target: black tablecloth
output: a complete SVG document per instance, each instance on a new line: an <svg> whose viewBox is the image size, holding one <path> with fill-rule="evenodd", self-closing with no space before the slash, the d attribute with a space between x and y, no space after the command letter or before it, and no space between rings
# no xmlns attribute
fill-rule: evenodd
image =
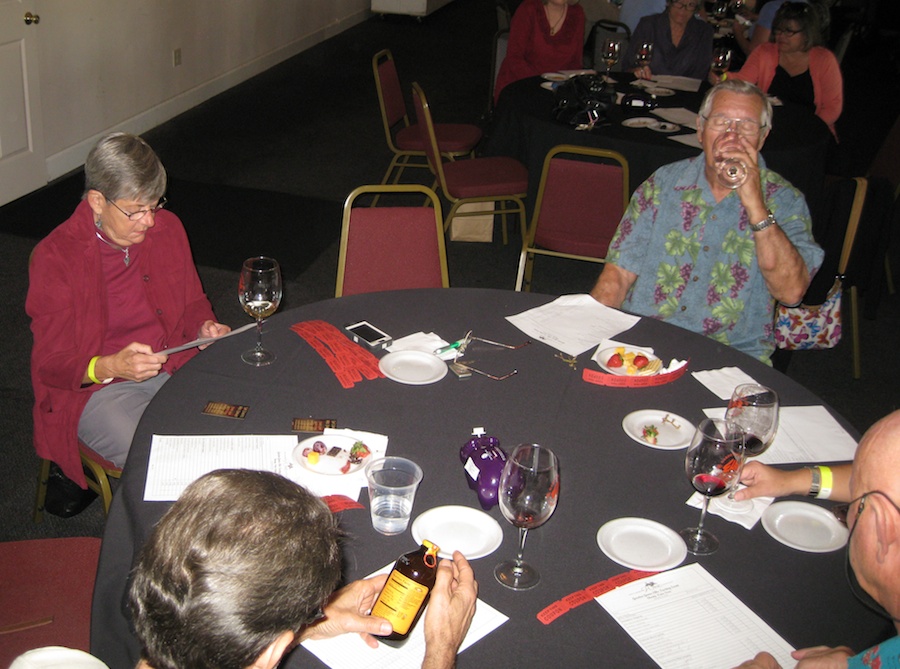
<svg viewBox="0 0 900 669"><path fill-rule="evenodd" d="M551 148L560 144L572 144L616 150L628 159L631 178L630 189L634 190L660 166L700 154L700 149L668 139L669 135L646 128L627 128L620 123L629 116L651 114L615 106L608 112L608 123L589 131L578 131L551 118L555 103L554 93L541 87L542 78L534 77L511 83L502 91L495 110L488 138L483 149L484 155L503 155L516 158L525 164L529 173L529 207L533 206L544 158ZM826 125L809 110L791 105L775 106L772 128L762 151L768 167L785 177L805 195L811 211L816 217L824 192L824 177L827 153L833 139ZM708 86L704 84L698 93L678 91L673 96L656 98L661 107L682 107L697 112ZM630 74L614 73L613 77L623 81L616 88L623 93L638 91L624 82L634 78ZM685 128L680 134L695 133L695 128Z"/></svg>
<svg viewBox="0 0 900 669"><path fill-rule="evenodd" d="M643 407L672 411L696 423L704 417L700 409L725 404L688 374L668 385L639 389L601 387L581 380L591 352L580 355L575 370L539 341L518 351L502 352L520 373L500 383L480 376L460 381L452 373L433 385L409 386L378 378L343 390L322 359L289 326L300 321L320 319L339 326L366 318L396 338L418 331L434 332L451 342L472 329L477 336L518 344L526 337L504 318L553 299L547 296L496 290L440 289L378 293L324 301L274 316L265 327L264 344L279 356L270 367L254 368L242 363L239 354L253 344L252 331L214 344L174 375L149 405L139 426L106 527L95 592L92 622L92 651L115 669L133 668L138 652L122 610L127 578L134 557L168 504L142 501L152 434L285 434L293 417L336 418L340 425L389 435L388 453L410 457L425 471L412 516L439 505L458 504L478 508L476 494L468 488L458 454L475 426L482 426L507 448L531 440L553 448L561 462L561 494L556 512L545 525L529 534L525 557L541 571L543 580L533 591L511 592L495 582L491 572L496 562L515 555L516 532L495 507L489 513L503 525L504 542L494 554L472 562L482 598L511 619L459 656L459 667L563 666L653 667L654 663L601 607L590 601L546 626L535 615L558 599L628 570L605 557L596 544L596 531L608 520L629 515L654 519L676 530L697 523L699 511L684 504L692 490L683 472L683 451L660 451L638 445L621 430L622 417ZM711 515L707 525L722 541L715 555L686 560L699 562L794 646L845 643L860 649L887 635L888 627L854 600L843 577L843 551L816 555L790 549L772 539L759 524L751 532ZM738 365L760 382L777 389L784 405L820 404L815 396L783 375L733 349L652 319L644 319L619 338L637 345L652 345L661 358L689 358L692 371ZM390 538L373 531L367 509L344 511L346 578L357 579L385 565L414 546L410 531ZM200 410L210 400L251 406L243 421L202 415ZM287 667L321 666L318 660L301 648L286 662Z"/></svg>

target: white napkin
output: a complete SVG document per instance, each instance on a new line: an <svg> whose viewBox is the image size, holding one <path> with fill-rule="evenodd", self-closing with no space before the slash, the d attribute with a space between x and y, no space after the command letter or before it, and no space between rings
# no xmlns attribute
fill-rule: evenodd
<svg viewBox="0 0 900 669"><path fill-rule="evenodd" d="M760 519L767 507L774 501L774 497L757 497L750 500L753 507L742 513L732 511L724 507L720 501L720 497L712 497L709 502L708 513L722 517L730 521L741 525L747 529L752 529ZM700 509L702 505L703 495L696 492L686 501L687 505Z"/></svg>
<svg viewBox="0 0 900 669"><path fill-rule="evenodd" d="M360 467L357 471L343 475L330 475L317 473L301 467L293 467L290 478L318 496L337 495L342 495L358 501L361 489L368 487L364 467ZM388 443L388 437L380 434L350 429L340 429L326 428L325 434L346 436L364 442L371 451L370 459L385 457Z"/></svg>
<svg viewBox="0 0 900 669"><path fill-rule="evenodd" d="M757 383L754 379L737 367L725 367L717 370L708 370L692 372L694 377L722 400L729 400L736 386L745 383Z"/></svg>
<svg viewBox="0 0 900 669"><path fill-rule="evenodd" d="M434 333L417 332L395 340L387 349L389 352L393 352L411 350L433 353L437 349L447 346L449 343ZM447 358L447 354L440 356L443 360L452 359L455 354L455 350L450 352Z"/></svg>

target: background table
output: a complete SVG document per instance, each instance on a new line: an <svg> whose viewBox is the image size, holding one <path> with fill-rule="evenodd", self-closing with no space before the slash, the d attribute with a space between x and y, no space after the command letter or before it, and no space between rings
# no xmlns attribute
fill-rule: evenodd
<svg viewBox="0 0 900 669"><path fill-rule="evenodd" d="M626 117L652 115L641 110L626 110L617 105L608 110L608 123L589 131L578 131L551 118L556 104L554 93L541 87L542 77L534 77L514 82L503 89L497 104L489 134L483 149L484 154L509 156L524 162L529 172L529 207L533 206L545 156L552 147L563 143L616 150L629 160L631 191L635 189L660 166L697 155L701 150L669 139L669 135L646 128L627 128L620 124ZM791 105L775 106L772 129L762 150L767 166L786 178L804 194L815 217L823 197L826 159L829 147L833 139L826 125L808 110ZM703 84L697 93L678 91L673 96L656 98L661 108L680 107L697 112L709 85ZM613 72L613 78L622 82L616 86L620 92L638 92L628 82L633 75ZM685 128L683 134L695 133L695 128Z"/></svg>
<svg viewBox="0 0 900 669"><path fill-rule="evenodd" d="M493 565L516 554L516 529L504 520L496 506L489 513L503 525L504 542L494 554L472 562L482 598L511 619L459 656L459 667L576 666L654 667L654 663L599 605L588 601L545 627L535 615L558 599L628 570L605 557L596 544L597 529L613 518L631 516L650 518L677 530L697 523L700 511L684 504L692 491L683 471L684 451L661 451L637 445L621 429L622 417L643 407L672 411L695 423L704 418L701 409L725 404L688 374L668 385L641 389L617 389L585 383L580 375L591 353L582 354L574 370L541 342L503 354L520 373L500 383L480 376L460 381L451 373L434 385L406 386L381 378L343 390L322 360L289 326L300 321L320 319L338 326L366 318L397 338L418 331L433 331L451 342L472 329L476 335L508 343L521 343L526 336L503 318L553 299L547 296L496 290L440 289L368 294L317 303L274 316L265 327L264 344L279 356L270 367L254 368L241 362L240 353L254 343L252 331L214 344L174 375L149 405L139 426L107 524L96 585L92 623L92 651L115 669L134 667L138 651L123 613L127 576L139 548L168 504L142 501L152 434L286 434L294 417L336 418L341 426L388 434L388 453L411 457L426 473L415 502L413 517L439 505L458 504L479 508L475 493L468 488L458 454L475 426L483 426L506 447L532 440L554 449L561 462L561 493L557 511L543 527L529 533L525 557L540 570L543 580L533 591L511 592L493 581ZM888 635L889 626L855 601L844 580L844 551L812 555L780 545L759 525L750 531L711 515L707 526L721 539L721 548L713 556L685 560L700 563L794 646L844 643L861 649ZM733 349L652 319L644 319L620 338L636 345L653 345L661 358L689 358L692 371L737 364L760 382L777 389L784 405L820 404L817 398L788 378ZM390 538L373 531L367 509L342 512L346 577L353 580L378 569L414 547L410 531ZM201 408L210 400L251 406L244 421L202 415ZM290 667L322 665L301 648L285 664Z"/></svg>

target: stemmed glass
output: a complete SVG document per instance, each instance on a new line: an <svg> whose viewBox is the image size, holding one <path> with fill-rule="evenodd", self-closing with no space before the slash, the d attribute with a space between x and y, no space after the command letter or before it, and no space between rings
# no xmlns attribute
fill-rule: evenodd
<svg viewBox="0 0 900 669"><path fill-rule="evenodd" d="M610 81L610 75L611 69L618 61L620 54L620 42L613 39L608 38L604 40L602 55L604 61L606 65L606 75L605 79L608 84Z"/></svg>
<svg viewBox="0 0 900 669"><path fill-rule="evenodd" d="M743 433L739 426L730 421L706 418L700 423L685 456L685 472L693 487L704 496L700 519L698 526L684 529L679 533L685 542L688 551L696 555L706 555L718 550L719 540L704 527L710 497L725 494L737 484L744 455L743 446Z"/></svg>
<svg viewBox="0 0 900 669"><path fill-rule="evenodd" d="M744 184L748 176L748 167L743 161L734 156L726 156L724 152L730 149L736 150L741 148L739 136L736 131L729 130L715 139L713 146L716 174L719 184L729 189L735 190Z"/></svg>
<svg viewBox="0 0 900 669"><path fill-rule="evenodd" d="M713 51L711 66L711 70L721 79L722 75L729 70L732 58L732 50L726 47L716 47Z"/></svg>
<svg viewBox="0 0 900 669"><path fill-rule="evenodd" d="M636 62L641 68L646 67L649 65L652 59L653 47L653 43L649 42L645 42L640 44L636 52Z"/></svg>
<svg viewBox="0 0 900 669"><path fill-rule="evenodd" d="M734 422L744 432L744 460L761 455L772 442L777 431L779 420L779 400L776 392L768 387L753 383L739 384L733 392L725 416L726 420ZM718 502L720 506L737 513L744 513L752 509L752 502L748 500L734 500L734 490L729 495Z"/></svg>
<svg viewBox="0 0 900 669"><path fill-rule="evenodd" d="M725 0L717 0L713 6L713 14L714 18L718 21L722 21L725 17L727 13L728 7L728 2Z"/></svg>
<svg viewBox="0 0 900 669"><path fill-rule="evenodd" d="M275 360L275 354L263 348L261 342L263 320L276 312L282 297L282 281L279 264L272 258L260 256L245 260L241 270L238 293L241 305L245 312L257 320L257 342L255 348L244 352L241 357L244 362L256 366L266 366Z"/></svg>
<svg viewBox="0 0 900 669"><path fill-rule="evenodd" d="M500 562L494 569L494 576L500 584L514 590L526 590L538 585L541 575L535 568L523 561L523 554L528 530L541 526L553 513L557 504L559 489L559 472L558 459L551 450L536 444L519 444L509 456L501 474L498 492L499 506L504 517L519 530L517 559Z"/></svg>

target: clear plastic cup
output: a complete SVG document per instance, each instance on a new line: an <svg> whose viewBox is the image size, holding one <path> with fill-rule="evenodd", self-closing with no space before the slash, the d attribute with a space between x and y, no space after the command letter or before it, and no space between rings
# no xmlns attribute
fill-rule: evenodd
<svg viewBox="0 0 900 669"><path fill-rule="evenodd" d="M423 476L422 469L415 463L403 457L391 456L371 461L365 468L369 494L370 508L373 528L381 534L390 535L400 534L407 529L417 488Z"/></svg>

